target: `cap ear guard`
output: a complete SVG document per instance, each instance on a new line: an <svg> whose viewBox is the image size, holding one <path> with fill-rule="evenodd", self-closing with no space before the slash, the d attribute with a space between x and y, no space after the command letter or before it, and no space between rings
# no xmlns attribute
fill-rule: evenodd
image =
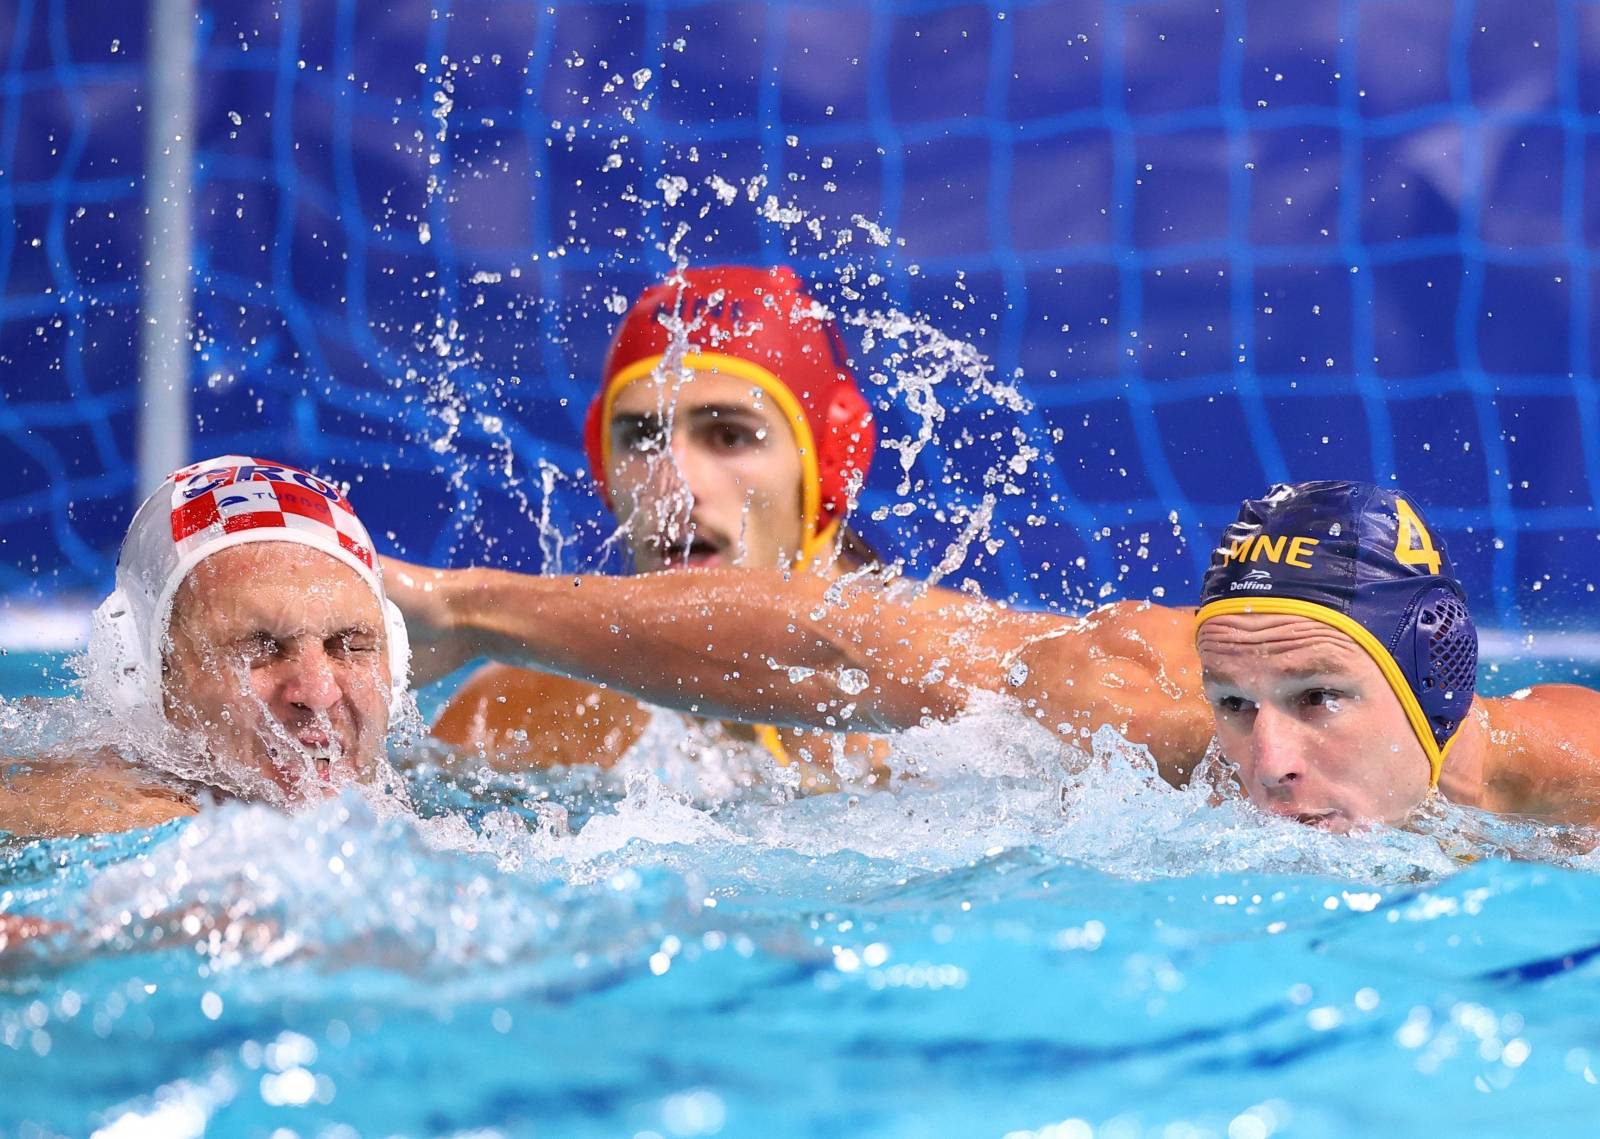
<svg viewBox="0 0 1600 1139"><path fill-rule="evenodd" d="M1396 654L1407 667L1417 699L1441 748L1454 735L1470 709L1475 691L1479 638L1465 602L1450 588L1439 586L1425 591L1413 604L1411 617L1396 644L1403 647L1409 639L1409 649L1402 647Z"/></svg>
<svg viewBox="0 0 1600 1139"><path fill-rule="evenodd" d="M89 675L98 693L116 710L127 713L154 709L149 673L136 619L125 595L119 588L106 598L93 613L88 648L88 659L92 670Z"/></svg>
<svg viewBox="0 0 1600 1139"><path fill-rule="evenodd" d="M393 726L395 710L399 707L409 691L409 682L411 654L408 635L403 615L396 604L386 597L382 601L385 623L387 653L390 671L390 690L389 697L390 725Z"/></svg>
<svg viewBox="0 0 1600 1139"><path fill-rule="evenodd" d="M848 494L852 475L858 471L864 476L870 465L874 450L875 436L871 406L861 392L852 385L840 385L835 391L827 409L826 428L816 443L819 451L818 460L821 506L820 528L843 515L848 507Z"/></svg>

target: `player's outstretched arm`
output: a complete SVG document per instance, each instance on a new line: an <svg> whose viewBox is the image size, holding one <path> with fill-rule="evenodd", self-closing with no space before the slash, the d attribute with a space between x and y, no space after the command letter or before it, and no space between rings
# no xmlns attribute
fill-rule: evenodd
<svg viewBox="0 0 1600 1139"><path fill-rule="evenodd" d="M838 586L814 577L735 569L631 576L536 577L484 569L439 571L387 561L385 571L391 595L405 614L418 659L436 659L433 671L446 671L480 656L624 690L653 703L720 718L827 727L850 706L850 726L865 730L895 729L956 715L966 701L958 682L979 669L978 652L997 662L999 654L974 633L997 608L981 602L966 603L969 629L949 629L935 606L891 599L877 582ZM953 654L962 662L961 674L928 675L927 663ZM942 631L958 636L949 653L932 651Z"/></svg>
<svg viewBox="0 0 1600 1139"><path fill-rule="evenodd" d="M390 595L405 613L419 659L433 658L441 672L481 656L621 689L649 702L722 719L878 732L955 718L976 690L1010 694L1046 726L1071 736L1108 722L1153 749L1168 776L1182 775L1201 755L1211 735L1191 640L1191 614L1144 604L1122 602L1083 619L1014 611L986 601L938 591L916 593L868 578L840 583L774 571L712 570L627 577L535 577L485 569L439 571L388 560L384 572Z"/></svg>

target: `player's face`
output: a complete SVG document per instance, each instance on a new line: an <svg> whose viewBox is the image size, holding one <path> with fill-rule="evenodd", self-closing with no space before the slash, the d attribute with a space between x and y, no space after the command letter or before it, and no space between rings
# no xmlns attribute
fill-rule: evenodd
<svg viewBox="0 0 1600 1139"><path fill-rule="evenodd" d="M1202 626L1197 640L1206 693L1215 714L1217 739L1252 801L1264 810L1341 833L1361 823L1398 821L1422 801L1430 787L1430 765L1399 701L1376 664L1350 637L1320 622L1302 617L1250 613L1213 618Z"/></svg>
<svg viewBox="0 0 1600 1139"><path fill-rule="evenodd" d="M389 667L382 611L373 590L349 567L325 553L295 543L261 542L222 550L201 562L177 590L165 655L165 705L169 722L201 739L212 762L245 778L262 777L294 801L325 795L341 784L371 777L388 724Z"/></svg>
<svg viewBox="0 0 1600 1139"><path fill-rule="evenodd" d="M787 567L800 555L802 539L802 461L789 422L767 393L749 381L714 371L692 371L670 375L657 375L631 383L617 394L609 427L611 451L607 476L613 507L623 525L638 570L727 565Z"/></svg>

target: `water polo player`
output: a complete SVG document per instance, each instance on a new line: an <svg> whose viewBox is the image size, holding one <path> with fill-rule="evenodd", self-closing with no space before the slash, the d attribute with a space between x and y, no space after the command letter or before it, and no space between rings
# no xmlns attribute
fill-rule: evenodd
<svg viewBox="0 0 1600 1139"><path fill-rule="evenodd" d="M227 455L174 472L138 510L121 545L114 592L96 611L89 653L89 689L118 710L125 755L102 754L70 766L41 765L0 786L0 828L23 834L74 833L142 825L194 811L196 793L209 793L289 805L371 777L380 760L391 708L405 693L408 653L403 622L386 599L369 535L341 491L314 475L280 463ZM171 778L151 781L152 768Z"/></svg>
<svg viewBox="0 0 1600 1139"><path fill-rule="evenodd" d="M1251 800L1268 811L1331 829L1401 818L1438 785L1453 802L1567 822L1600 823L1600 694L1577 686L1548 685L1501 700L1474 696L1475 633L1443 548L1405 495L1360 483L1318 482L1284 486L1246 505L1213 558L1199 612L1122 601L1081 619L1022 613L965 599L959 604L906 606L868 580L841 589L806 577L715 570L671 579L536 578L488 570L430 571L396 566L392 591L419 638L620 687L652 702L774 722L893 730L959 715L975 689L1010 693L1035 719L1073 739L1107 722L1150 749L1166 779L1181 785L1217 739Z"/></svg>
<svg viewBox="0 0 1600 1139"><path fill-rule="evenodd" d="M1354 821L1401 818L1441 781L1447 755L1463 744L1463 755L1449 766L1451 798L1475 803L1483 798L1468 772L1482 770L1482 733L1463 730L1475 698L1477 633L1447 555L1408 500L1394 492L1366 484L1323 482L1277 487L1263 499L1247 501L1215 551L1203 584L1196 631L1204 688L1214 714L1218 741L1253 799L1264 807L1316 825L1345 829Z"/></svg>
<svg viewBox="0 0 1600 1139"><path fill-rule="evenodd" d="M688 270L645 291L621 321L605 358L600 385L587 414L584 441L592 476L618 519L635 572L722 567L803 568L829 576L873 558L844 522L853 487L865 476L876 442L871 410L855 379L836 323L788 268L710 267ZM479 749L500 765L614 762L638 740L651 720L650 712L625 695L519 668L490 664L473 675L442 712L433 734L451 744ZM758 738L784 763L802 742L763 728Z"/></svg>
<svg viewBox="0 0 1600 1139"><path fill-rule="evenodd" d="M876 442L871 410L856 381L836 322L803 288L792 268L723 267L691 269L644 291L618 327L603 365L601 384L586 416L584 442L591 473L624 528L636 572L682 567L732 565L768 568L831 563L842 544L850 560L859 561L865 550L843 525L852 487L865 477Z"/></svg>

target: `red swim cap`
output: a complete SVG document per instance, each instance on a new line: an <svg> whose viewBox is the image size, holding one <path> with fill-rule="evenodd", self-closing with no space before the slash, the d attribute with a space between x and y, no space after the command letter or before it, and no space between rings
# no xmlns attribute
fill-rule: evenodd
<svg viewBox="0 0 1600 1139"><path fill-rule="evenodd" d="M809 552L814 550L845 514L851 480L866 473L876 444L871 408L856 383L836 322L806 293L793 269L720 266L685 270L680 275L646 290L629 311L616 333L605 360L601 388L588 411L584 442L592 475L609 499L605 475L610 454L610 423L615 395L630 383L654 375L670 354L674 367L718 372L749 380L769 395L788 419L802 458L804 528Z"/></svg>

